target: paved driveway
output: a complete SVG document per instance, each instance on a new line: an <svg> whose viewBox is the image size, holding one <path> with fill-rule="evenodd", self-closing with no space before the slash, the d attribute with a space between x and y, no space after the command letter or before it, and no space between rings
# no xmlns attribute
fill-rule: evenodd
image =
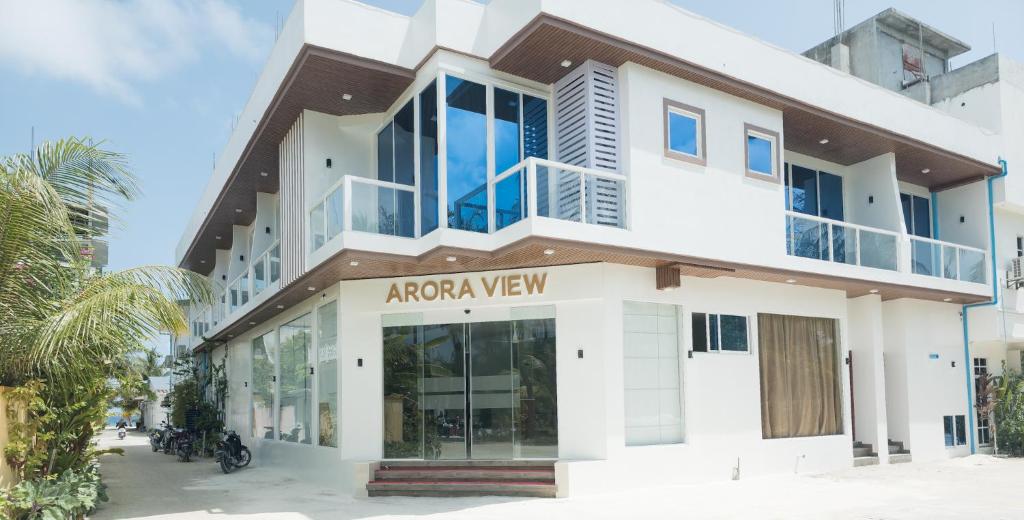
<svg viewBox="0 0 1024 520"><path fill-rule="evenodd" d="M784 476L697 485L674 486L566 499L460 498L456 499L406 498L355 499L325 488L307 485L270 468L252 467L225 476L210 458L187 464L177 462L176 457L151 452L144 434L133 434L121 442L108 430L101 439L102 445L125 447L125 456L104 455L102 470L111 498L92 518L99 519L279 519L331 519L440 518L514 520L542 520L565 517L572 520L669 518L766 519L1024 519L1024 503L1018 490L1024 481L1024 461L977 456L934 463L916 463L851 469L819 476Z"/></svg>

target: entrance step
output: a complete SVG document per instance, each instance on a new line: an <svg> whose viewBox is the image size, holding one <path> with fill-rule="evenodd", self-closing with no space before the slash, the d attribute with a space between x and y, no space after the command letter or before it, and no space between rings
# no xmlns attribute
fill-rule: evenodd
<svg viewBox="0 0 1024 520"><path fill-rule="evenodd" d="M873 446L869 444L864 444L860 442L855 442L853 445L853 455L855 458L873 456L871 455L878 455L874 453Z"/></svg>
<svg viewBox="0 0 1024 520"><path fill-rule="evenodd" d="M889 464L907 463L911 462L912 458L910 453L904 453L900 454L889 454Z"/></svg>
<svg viewBox="0 0 1024 520"><path fill-rule="evenodd" d="M555 484L554 461L490 461L471 460L467 461L382 461L367 489L369 496L399 496L450 497L483 496L548 497L555 497Z"/></svg>
<svg viewBox="0 0 1024 520"><path fill-rule="evenodd" d="M904 463L911 462L912 459L910 451L906 449L902 441L895 441L889 438L888 442L889 464Z"/></svg>
<svg viewBox="0 0 1024 520"><path fill-rule="evenodd" d="M853 458L853 466L856 467L876 465L880 464L879 463L879 459L877 455L873 455L869 456L862 456Z"/></svg>

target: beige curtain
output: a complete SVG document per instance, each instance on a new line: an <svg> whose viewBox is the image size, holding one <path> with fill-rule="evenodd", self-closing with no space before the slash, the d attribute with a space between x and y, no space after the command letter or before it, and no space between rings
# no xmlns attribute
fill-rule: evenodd
<svg viewBox="0 0 1024 520"><path fill-rule="evenodd" d="M839 368L836 321L831 319L765 314L758 314L758 322L762 423L763 438L777 438L829 435L842 433L842 404Z"/></svg>

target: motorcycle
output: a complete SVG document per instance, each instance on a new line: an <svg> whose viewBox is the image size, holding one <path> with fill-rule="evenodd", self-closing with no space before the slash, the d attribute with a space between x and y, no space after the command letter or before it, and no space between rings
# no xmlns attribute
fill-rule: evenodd
<svg viewBox="0 0 1024 520"><path fill-rule="evenodd" d="M229 473L235 469L247 466L251 461L251 453L247 447L242 444L239 435L234 431L226 431L223 439L217 441L216 445L215 454L216 460L225 474Z"/></svg>
<svg viewBox="0 0 1024 520"><path fill-rule="evenodd" d="M176 446L175 450L180 462L189 462L193 451L193 441L191 436L186 430L182 430L174 442Z"/></svg>
<svg viewBox="0 0 1024 520"><path fill-rule="evenodd" d="M176 453L179 439L187 433L183 428L175 428L169 429L162 446L164 454L169 454Z"/></svg>
<svg viewBox="0 0 1024 520"><path fill-rule="evenodd" d="M165 437L169 436L168 426L165 422L160 422L160 429L155 429L150 433L149 438L152 450L154 452L160 451L164 446Z"/></svg>
<svg viewBox="0 0 1024 520"><path fill-rule="evenodd" d="M126 428L122 426L117 429L117 433L118 437L119 440L123 440L126 436Z"/></svg>

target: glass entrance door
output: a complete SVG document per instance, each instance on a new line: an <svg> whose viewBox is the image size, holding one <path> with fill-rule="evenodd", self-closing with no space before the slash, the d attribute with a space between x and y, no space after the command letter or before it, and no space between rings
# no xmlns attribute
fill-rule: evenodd
<svg viewBox="0 0 1024 520"><path fill-rule="evenodd" d="M557 458L557 408L555 374L555 319L530 319L524 320L384 327L384 458L399 458L504 460L516 458Z"/></svg>

